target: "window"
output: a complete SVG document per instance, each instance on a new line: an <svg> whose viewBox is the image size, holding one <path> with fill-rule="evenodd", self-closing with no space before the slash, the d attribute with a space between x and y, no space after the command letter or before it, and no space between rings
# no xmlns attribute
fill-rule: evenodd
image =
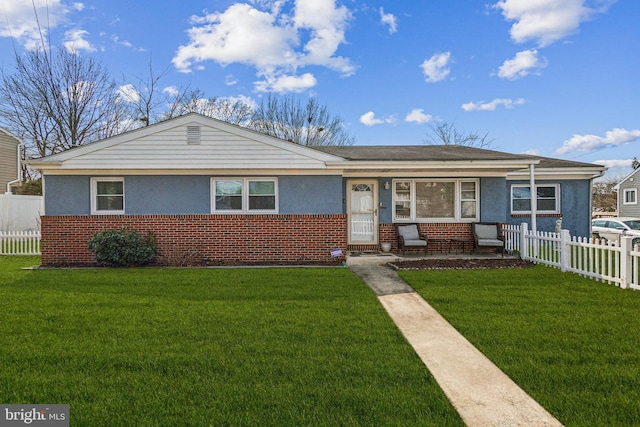
<svg viewBox="0 0 640 427"><path fill-rule="evenodd" d="M227 179L215 178L211 180L214 194L212 200L212 211L220 213L262 213L266 212L273 213L277 212L277 183L276 179L268 178L262 179L245 178Z"/></svg>
<svg viewBox="0 0 640 427"><path fill-rule="evenodd" d="M394 194L393 213L395 221L450 221L467 220L471 221L478 220L478 181L474 180L398 180L394 182Z"/></svg>
<svg viewBox="0 0 640 427"><path fill-rule="evenodd" d="M124 178L109 177L107 178L91 178L91 213L95 215L98 214L124 214Z"/></svg>
<svg viewBox="0 0 640 427"><path fill-rule="evenodd" d="M636 187L631 189L624 189L623 196L623 204L626 205L633 205L637 204L637 191Z"/></svg>
<svg viewBox="0 0 640 427"><path fill-rule="evenodd" d="M559 193L560 187L558 183L551 185L536 185L535 187L537 198L537 212L542 213L560 213L559 204ZM531 213L531 193L529 185L512 185L511 190L511 214L522 214Z"/></svg>

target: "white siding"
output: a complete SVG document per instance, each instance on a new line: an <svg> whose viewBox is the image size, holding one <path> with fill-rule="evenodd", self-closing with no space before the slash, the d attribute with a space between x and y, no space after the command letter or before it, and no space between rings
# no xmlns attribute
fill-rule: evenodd
<svg viewBox="0 0 640 427"><path fill-rule="evenodd" d="M133 139L71 158L64 162L64 168L81 169L102 169L106 168L123 169L267 169L275 168L282 169L293 169L324 168L324 162L299 153L295 147L287 148L287 142L268 143L207 126L201 126L201 144L187 144L187 127L193 123L188 123L183 125Z"/></svg>

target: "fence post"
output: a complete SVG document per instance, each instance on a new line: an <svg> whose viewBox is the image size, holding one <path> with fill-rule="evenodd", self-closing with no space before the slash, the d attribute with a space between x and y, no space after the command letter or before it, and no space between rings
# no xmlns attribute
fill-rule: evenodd
<svg viewBox="0 0 640 427"><path fill-rule="evenodd" d="M528 243L526 240L528 225L527 223L523 222L520 227L520 245L521 259L525 259L525 261L528 257Z"/></svg>
<svg viewBox="0 0 640 427"><path fill-rule="evenodd" d="M621 278L620 287L626 289L630 288L630 284L632 283L632 262L630 253L633 248L633 237L624 236L626 237L620 237L620 246L621 250L620 255L620 280Z"/></svg>
<svg viewBox="0 0 640 427"><path fill-rule="evenodd" d="M566 272L569 266L571 261L567 243L569 242L571 238L569 230L564 230L560 230L559 236L560 238L560 257L561 271Z"/></svg>

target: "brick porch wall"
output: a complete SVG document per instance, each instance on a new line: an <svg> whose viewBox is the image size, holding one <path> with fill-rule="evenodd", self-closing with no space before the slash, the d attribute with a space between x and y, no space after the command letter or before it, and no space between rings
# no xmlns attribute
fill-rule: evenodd
<svg viewBox="0 0 640 427"><path fill-rule="evenodd" d="M347 220L344 214L331 215L150 215L98 216L43 216L41 224L42 234L42 265L50 266L93 265L94 258L87 244L92 235L103 230L126 227L145 235L149 230L155 234L158 247L157 264L168 265L287 264L316 263L326 264L337 263L343 260L332 258L330 252L332 247L346 248L347 236Z"/></svg>
<svg viewBox="0 0 640 427"><path fill-rule="evenodd" d="M471 223L419 223L420 231L426 234L429 240L428 247L428 251L438 253L448 251L449 246L445 239L454 237L468 239L469 243L465 245L464 250L471 251L473 244L473 236ZM395 224L381 224L379 231L379 242L392 242L392 252L398 249L397 237ZM423 252L418 249L414 252ZM411 253L411 250L406 251Z"/></svg>

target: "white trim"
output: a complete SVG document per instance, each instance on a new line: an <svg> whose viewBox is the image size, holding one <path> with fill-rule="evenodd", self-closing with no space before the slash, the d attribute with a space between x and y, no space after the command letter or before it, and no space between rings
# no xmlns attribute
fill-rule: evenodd
<svg viewBox="0 0 640 427"><path fill-rule="evenodd" d="M211 204L210 209L212 214L277 214L279 211L279 200L278 179L274 177L212 177L210 180L210 184ZM241 197L242 199L242 209L238 210L216 210L216 181L237 181L241 183L242 187ZM274 199L275 209L271 210L255 210L249 209L249 199L250 201L249 186L250 182L274 182Z"/></svg>
<svg viewBox="0 0 640 427"><path fill-rule="evenodd" d="M425 223L440 222L475 222L479 220L480 210L480 179L455 178L418 178L414 179L394 179L392 182L392 223L413 222ZM425 218L417 217L416 211L417 211L416 183L421 182L448 182L454 184L454 208L453 217L435 218ZM396 219L396 201L396 182L410 182L410 213L409 218ZM476 216L473 218L462 218L462 183L471 182L475 184L475 199L473 199L476 205ZM464 201L471 201L469 198Z"/></svg>
<svg viewBox="0 0 640 427"><path fill-rule="evenodd" d="M530 190L530 197L534 194L536 194L536 203L537 205L536 214L557 214L561 213L561 185L558 183L553 183L549 184L545 183L546 184L535 184L533 193ZM555 210L548 210L540 209L540 205L536 189L541 187L553 187L556 189L555 194ZM526 188L531 189L531 184L511 184L510 191L510 199L509 197L510 211L511 215L531 214L532 210L513 210L513 192L514 188Z"/></svg>
<svg viewBox="0 0 640 427"><path fill-rule="evenodd" d="M348 244L359 245L377 245L379 242L379 214L378 181L374 179L361 179L359 180L348 180L346 190L348 195L347 198L348 228ZM372 194L373 200L372 204L373 234L371 242L363 241L353 240L352 235L352 230L353 226L352 221L352 215L358 211L352 212L352 202L351 197L352 193L351 189L354 184L363 184L372 186ZM369 212L361 212L365 214Z"/></svg>
<svg viewBox="0 0 640 427"><path fill-rule="evenodd" d="M90 182L91 211L91 215L121 215L125 213L125 192L124 177L91 177ZM123 206L122 210L98 210L97 205L97 184L100 182L122 182L123 188L122 198L123 200Z"/></svg>
<svg viewBox="0 0 640 427"><path fill-rule="evenodd" d="M622 199L623 205L637 205L638 201L637 198L637 188L627 188L623 190ZM627 199L627 193L632 193L633 195L633 201L628 202Z"/></svg>

